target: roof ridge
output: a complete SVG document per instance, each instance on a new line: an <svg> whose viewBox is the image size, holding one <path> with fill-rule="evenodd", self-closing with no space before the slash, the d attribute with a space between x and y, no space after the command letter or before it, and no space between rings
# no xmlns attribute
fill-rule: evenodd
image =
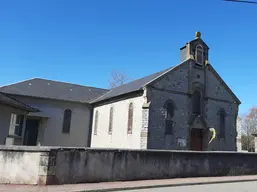
<svg viewBox="0 0 257 192"><path fill-rule="evenodd" d="M147 82L144 86L145 86L160 78L162 76L168 73L172 70L178 66L182 64L181 62L180 64L173 66L159 72L156 73L161 73L156 77L151 80L152 81Z"/></svg>
<svg viewBox="0 0 257 192"><path fill-rule="evenodd" d="M107 94L111 92L112 90L112 89L107 92L103 94L98 97L97 97L90 101L90 103L94 103L94 101L99 99L103 97Z"/></svg>
<svg viewBox="0 0 257 192"><path fill-rule="evenodd" d="M20 83L21 83L35 79L37 78L31 78L26 80L20 81L18 81L14 83L10 83L5 85L0 86L0 88L1 88L13 85Z"/></svg>
<svg viewBox="0 0 257 192"><path fill-rule="evenodd" d="M17 84L27 82L33 80L38 80L49 81L59 83L73 85L82 87L87 88L91 88L104 90L108 90L110 89L100 88L91 86L81 85L83 84L78 84L67 82L56 80L42 78L36 77L34 78L33 78L21 81L14 83L13 83L6 85L0 86L0 88L1 88Z"/></svg>
<svg viewBox="0 0 257 192"><path fill-rule="evenodd" d="M79 102L84 102L88 103L93 99L109 91L108 89L105 89L94 87L85 86L81 85L58 81L39 78L34 78L32 79L26 80L21 82L12 84L13 85L4 86L0 87L0 92L6 93L11 95L15 95L30 96L40 98L45 98L61 100Z"/></svg>
<svg viewBox="0 0 257 192"><path fill-rule="evenodd" d="M169 69L172 69L173 67L174 66L167 68L163 70L153 73L152 73L148 75L143 76L134 80L127 83L125 83L119 86L113 88L116 88L126 85L130 83L132 83L136 81L140 80L153 75L164 72Z"/></svg>
<svg viewBox="0 0 257 192"><path fill-rule="evenodd" d="M60 83L74 85L88 88L92 88L105 90L109 90L110 89L101 88L90 86L79 84L68 82L66 82L58 80L47 79L41 78L33 78L36 79L42 80L55 82Z"/></svg>
<svg viewBox="0 0 257 192"><path fill-rule="evenodd" d="M116 87L115 87L111 89L107 92L91 101L90 103L93 103L94 101L99 99L103 97L107 94L108 94L114 89L119 88L123 86L127 85L136 81L140 80L144 78L155 74L160 73L163 71L166 71L164 70L157 72L144 76L143 76L140 78L134 80L127 83L125 83ZM166 70L169 69L168 67ZM171 66L170 68L172 68Z"/></svg>
<svg viewBox="0 0 257 192"><path fill-rule="evenodd" d="M161 76L173 69L176 66L171 66L171 67L161 70L157 72L146 75L132 81L121 85L114 88L100 96L91 101L90 103L94 103L98 102L102 100L108 99L112 97L116 97L117 96L135 91L139 91L140 90L148 84L152 82ZM128 88L128 87L132 87L133 88ZM111 95L113 96L110 96Z"/></svg>

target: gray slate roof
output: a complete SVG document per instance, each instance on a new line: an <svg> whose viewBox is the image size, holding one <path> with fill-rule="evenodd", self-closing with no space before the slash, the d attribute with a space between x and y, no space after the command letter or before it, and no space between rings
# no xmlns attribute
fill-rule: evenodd
<svg viewBox="0 0 257 192"><path fill-rule="evenodd" d="M0 103L6 104L11 106L26 110L26 111L30 112L34 112L38 111L37 109L33 108L28 105L21 102L13 98L7 94L5 93L1 93L0 91Z"/></svg>
<svg viewBox="0 0 257 192"><path fill-rule="evenodd" d="M133 92L141 90L148 84L150 83L157 78L163 75L170 70L174 68L174 66L164 70L150 75L133 81L129 83L125 84L122 85L112 89L108 92L97 98L90 103L95 103L108 99L122 95Z"/></svg>
<svg viewBox="0 0 257 192"><path fill-rule="evenodd" d="M61 82L43 79L37 78L1 87L0 86L0 91L8 94L28 96L43 98L55 99L59 100L70 101L86 103L94 103L133 92L141 90L148 84L157 78L161 76L170 70L175 67L172 67L159 72L158 72L142 78L135 80L131 82L112 89L110 90L91 87Z"/></svg>
<svg viewBox="0 0 257 192"><path fill-rule="evenodd" d="M5 93L17 95L29 96L41 98L45 98L61 100L77 102L87 103L103 94L107 92L109 90L97 88L67 83L49 80L37 78L33 78L35 79L27 80L22 82L9 85L1 87L0 91Z"/></svg>

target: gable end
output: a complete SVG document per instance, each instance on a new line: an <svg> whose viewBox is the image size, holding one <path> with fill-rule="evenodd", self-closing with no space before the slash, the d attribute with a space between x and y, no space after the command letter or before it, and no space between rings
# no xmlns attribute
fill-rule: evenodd
<svg viewBox="0 0 257 192"><path fill-rule="evenodd" d="M175 66L169 70L168 70L164 73L163 73L159 76L145 84L144 87L146 86L150 86L154 84L156 82L163 78L164 76L172 71L175 71L179 69L185 65L191 60L193 59L188 58L190 59L188 59L185 61Z"/></svg>
<svg viewBox="0 0 257 192"><path fill-rule="evenodd" d="M221 77L212 66L212 65L209 64L208 67L209 67L209 71L210 69L217 78L218 79L222 82L222 85L224 85L225 89L231 94L236 101L239 106L241 103L241 101L239 99L229 87Z"/></svg>

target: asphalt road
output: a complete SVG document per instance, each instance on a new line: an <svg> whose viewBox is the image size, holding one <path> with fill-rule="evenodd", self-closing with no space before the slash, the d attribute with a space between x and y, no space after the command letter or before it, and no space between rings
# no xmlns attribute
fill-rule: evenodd
<svg viewBox="0 0 257 192"><path fill-rule="evenodd" d="M169 191L176 192L221 192L256 192L257 190L257 182L243 182L239 183L233 183L217 184L199 185L183 186L179 187L155 188L150 189L132 190L128 190L125 192L171 192Z"/></svg>

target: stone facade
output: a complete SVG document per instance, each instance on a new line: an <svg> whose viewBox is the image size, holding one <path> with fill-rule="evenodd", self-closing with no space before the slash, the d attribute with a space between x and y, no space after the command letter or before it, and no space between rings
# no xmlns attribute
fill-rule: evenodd
<svg viewBox="0 0 257 192"><path fill-rule="evenodd" d="M188 101L188 97L186 93L188 88L188 66L186 63L184 66L180 66L177 70L174 70L153 84L154 85L149 89L148 94L149 99L151 102L149 116L149 131L148 148L153 149L186 149L186 146L182 147L177 146L177 140L182 139L187 140L189 136L188 135ZM170 99L175 103L175 107L174 120L176 123L172 135L165 135L165 110L163 106L168 99Z"/></svg>
<svg viewBox="0 0 257 192"><path fill-rule="evenodd" d="M142 112L142 128L140 138L140 149L147 149L148 133L149 117L149 108L147 107L143 107Z"/></svg>
<svg viewBox="0 0 257 192"><path fill-rule="evenodd" d="M208 62L208 53L205 54L206 62L201 65L197 64L192 53L187 57L181 57L184 58L189 58L176 67L168 73L149 86L148 97L151 102L149 114L149 128L148 148L153 149L167 149L186 150L190 149L190 144L191 140L190 134L192 129L201 129L203 134L202 139L202 150L229 151L236 151L236 136L237 138L236 121L239 102L232 92ZM167 100L172 100L175 106L175 110L173 118L174 125L172 134L165 134L165 118L166 112L164 105ZM192 108L192 95L194 90L201 90L202 95L201 100L201 112L197 117L193 115ZM221 109L225 111L224 130L220 130L220 114L219 112ZM191 47L195 47L198 43L207 48L203 49L208 52L208 49L202 40L194 40L192 44L187 45L190 49L195 50ZM208 144L210 137L209 128L215 128L217 136L210 144ZM224 132L225 136L221 136L221 132ZM182 140L183 145L180 144Z"/></svg>

